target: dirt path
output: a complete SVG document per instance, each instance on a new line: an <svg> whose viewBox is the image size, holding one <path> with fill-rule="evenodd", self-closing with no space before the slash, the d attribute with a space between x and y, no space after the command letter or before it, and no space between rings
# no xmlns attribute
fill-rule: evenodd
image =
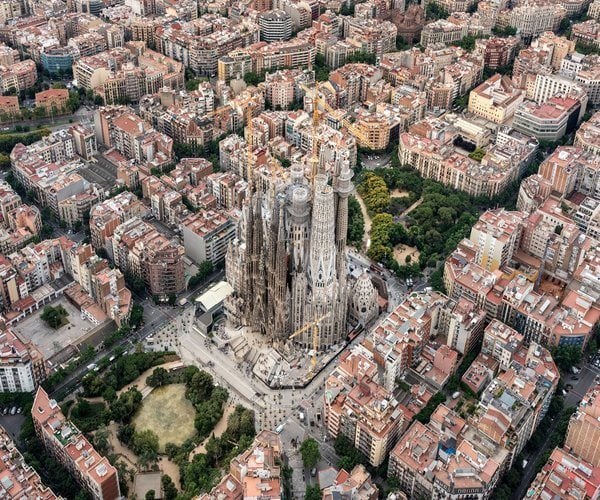
<svg viewBox="0 0 600 500"><path fill-rule="evenodd" d="M412 211L418 207L423 201L422 197L421 199L420 197L419 200L418 200L405 210L402 214L403 217L407 215Z"/></svg>
<svg viewBox="0 0 600 500"><path fill-rule="evenodd" d="M222 418L218 422L212 431L211 436L213 435L216 437L220 437L227 428L227 422L229 415L231 415L235 409L235 405L229 403L225 408ZM210 436L209 436L193 450L190 452L189 459L191 461L194 455L206 452L205 446Z"/></svg>
<svg viewBox="0 0 600 500"><path fill-rule="evenodd" d="M107 427L109 431L109 442L113 449L115 454L126 463L128 467L137 471L137 458L133 452L119 441L117 437L117 431L118 427L115 422L111 422L109 426ZM161 456L158 463L160 469L171 477L178 489L180 489L180 474L178 466L167 458L168 457ZM129 484L131 492L134 484Z"/></svg>
<svg viewBox="0 0 600 500"><path fill-rule="evenodd" d="M364 221L364 229L363 242L363 246L365 250L369 248L370 244L370 235L371 227L372 223L365 204L359 194L355 191L354 195L359 203L363 217Z"/></svg>

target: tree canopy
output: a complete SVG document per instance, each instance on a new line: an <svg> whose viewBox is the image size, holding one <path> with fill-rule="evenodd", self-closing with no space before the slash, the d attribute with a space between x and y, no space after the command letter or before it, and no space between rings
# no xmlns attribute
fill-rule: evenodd
<svg viewBox="0 0 600 500"><path fill-rule="evenodd" d="M300 451L302 458L303 463L305 467L312 468L316 466L321 456L318 443L315 439L311 438L307 438L301 443Z"/></svg>

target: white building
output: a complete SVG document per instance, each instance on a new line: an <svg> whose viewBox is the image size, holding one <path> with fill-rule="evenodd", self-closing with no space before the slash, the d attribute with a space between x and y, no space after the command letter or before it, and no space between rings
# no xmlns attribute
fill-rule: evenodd
<svg viewBox="0 0 600 500"><path fill-rule="evenodd" d="M43 356L34 344L23 342L15 333L10 330L0 331L0 392L32 392L46 376L46 370Z"/></svg>

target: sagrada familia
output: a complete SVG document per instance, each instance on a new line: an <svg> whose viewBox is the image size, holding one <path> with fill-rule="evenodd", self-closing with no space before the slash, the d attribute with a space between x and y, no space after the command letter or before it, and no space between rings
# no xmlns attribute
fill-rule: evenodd
<svg viewBox="0 0 600 500"><path fill-rule="evenodd" d="M313 180L306 177L304 164L298 163L292 164L286 183L277 190L265 193L260 191L248 193L238 229L238 239L230 243L226 260L227 279L234 289L225 306L228 319L233 326L247 326L262 333L274 341L286 341L293 333L319 319L318 349L321 351L346 339L349 313L360 322L360 315L372 317L377 315L377 293L369 280L367 288L364 280L359 280L362 298L354 297L354 287L349 286L346 245L346 236L348 224L348 199L353 190L352 175L349 159L338 153L325 169L322 157ZM308 328L293 340L305 347L313 348L312 330ZM352 311L353 304L360 304L361 311Z"/></svg>

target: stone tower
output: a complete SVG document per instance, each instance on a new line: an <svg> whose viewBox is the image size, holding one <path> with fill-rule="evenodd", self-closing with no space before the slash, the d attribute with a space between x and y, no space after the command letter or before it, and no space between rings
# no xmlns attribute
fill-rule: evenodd
<svg viewBox="0 0 600 500"><path fill-rule="evenodd" d="M318 318L327 315L320 323L318 349L322 350L340 342L346 335L348 301L346 239L348 212L348 198L353 188L351 181L352 173L348 159L339 154L328 166L327 173L321 160L320 171L312 183L304 173L311 170L301 163L291 165L284 185L270 191L249 193L238 228L238 238L229 245L226 261L226 275L235 292L226 300L226 312L229 322L234 326L248 326L273 340L286 340L292 333ZM312 332L308 331L294 340L306 347L312 348Z"/></svg>

